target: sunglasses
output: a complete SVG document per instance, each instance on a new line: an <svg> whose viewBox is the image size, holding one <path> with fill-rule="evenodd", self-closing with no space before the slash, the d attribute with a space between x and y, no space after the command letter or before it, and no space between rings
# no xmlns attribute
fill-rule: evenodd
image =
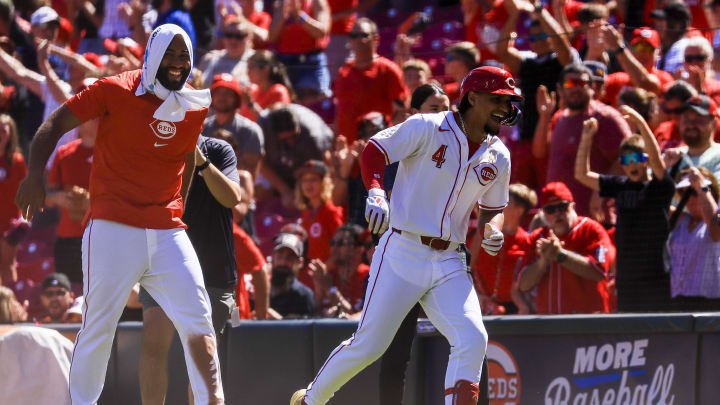
<svg viewBox="0 0 720 405"><path fill-rule="evenodd" d="M632 163L637 163L646 162L647 160L647 156L643 153L637 152L633 152L631 153L627 153L620 156L621 164L624 165L628 165Z"/></svg>
<svg viewBox="0 0 720 405"><path fill-rule="evenodd" d="M370 33L360 32L351 32L347 34L350 39L361 39L368 38L370 37Z"/></svg>
<svg viewBox="0 0 720 405"><path fill-rule="evenodd" d="M535 34L531 34L529 38L530 42L533 43L542 40L546 40L548 39L548 35L546 33L542 32L543 33Z"/></svg>
<svg viewBox="0 0 720 405"><path fill-rule="evenodd" d="M632 46L632 48L635 52L642 53L653 53L655 50L655 48L648 44L643 42L641 42Z"/></svg>
<svg viewBox="0 0 720 405"><path fill-rule="evenodd" d="M688 63L694 63L703 62L707 60L707 56L703 55L685 55L684 60Z"/></svg>
<svg viewBox="0 0 720 405"><path fill-rule="evenodd" d="M568 202L564 202L560 203L546 206L542 208L545 214L547 215L551 215L557 212L566 212L571 204Z"/></svg>
<svg viewBox="0 0 720 405"><path fill-rule="evenodd" d="M563 83L563 87L565 88L584 87L588 85L589 84L589 80L579 79L565 79Z"/></svg>
<svg viewBox="0 0 720 405"><path fill-rule="evenodd" d="M43 291L43 295L49 298L56 297L65 296L63 295L67 294L67 290L62 289L64 290L49 290Z"/></svg>
<svg viewBox="0 0 720 405"><path fill-rule="evenodd" d="M245 39L248 35L247 33L239 32L235 33L226 32L221 34L224 38L231 39L241 40Z"/></svg>

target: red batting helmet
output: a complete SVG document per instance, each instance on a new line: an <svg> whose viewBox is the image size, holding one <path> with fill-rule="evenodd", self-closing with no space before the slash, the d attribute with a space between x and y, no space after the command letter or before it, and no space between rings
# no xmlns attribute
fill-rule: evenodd
<svg viewBox="0 0 720 405"><path fill-rule="evenodd" d="M476 91L484 93L489 93L507 95L511 96L513 101L522 101L523 97L518 93L515 87L515 81L511 74L505 70L500 68L489 66L483 66L474 69L464 78L461 84L461 90L460 101L470 91Z"/></svg>

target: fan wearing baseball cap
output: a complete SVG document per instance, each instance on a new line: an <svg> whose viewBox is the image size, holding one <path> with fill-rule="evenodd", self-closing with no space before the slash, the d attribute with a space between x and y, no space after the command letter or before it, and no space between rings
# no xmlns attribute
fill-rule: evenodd
<svg viewBox="0 0 720 405"><path fill-rule="evenodd" d="M681 116L678 127L685 146L678 148L669 149L670 153L665 152L669 157L666 162L669 167L680 161L680 170L689 167L689 161L694 166L702 166L710 170L716 177L720 177L720 145L713 140L713 136L717 130L718 114L718 107L712 99L705 95L699 95L690 98L686 103L686 107Z"/></svg>
<svg viewBox="0 0 720 405"><path fill-rule="evenodd" d="M639 87L661 96L664 90L674 79L670 73L654 68L660 56L661 46L660 34L652 28L642 27L634 29L630 43L627 47L621 34L611 25L607 24L601 28L604 42L607 48L613 51L622 67L623 71L613 73L607 76L605 94L601 101L616 107L618 94L626 87Z"/></svg>
<svg viewBox="0 0 720 405"><path fill-rule="evenodd" d="M603 226L590 218L580 216L576 213L573 195L568 187L562 182L550 182L541 190L541 206L546 225L530 233L530 245L537 248L529 250L523 261L522 268L518 277L520 291L528 291L537 287L536 303L539 314L604 313L609 311L609 297L607 287L608 271L615 258L615 248Z"/></svg>
<svg viewBox="0 0 720 405"><path fill-rule="evenodd" d="M358 329L352 338L338 346L308 388L299 390L291 397L291 405L324 405L344 383L382 355L387 349L406 314L419 302L437 328L449 340L451 351L444 387L444 405L477 405L482 366L488 342L478 298L467 272L467 264L459 252L466 239L470 215L474 209L479 209L477 232L470 250L475 254L483 250L494 257L503 247L503 210L509 201L510 153L497 135L502 125L514 125L521 112L512 104L523 100L516 88L513 76L501 68L483 66L472 70L462 81L460 88L460 104L457 112L446 111L430 114L417 114L400 124L386 129L371 137L361 155L362 179L368 191L365 214L370 231L381 236L372 261L365 303ZM384 185L385 166L400 161L389 203ZM414 269L412 277L403 276L408 268Z"/></svg>

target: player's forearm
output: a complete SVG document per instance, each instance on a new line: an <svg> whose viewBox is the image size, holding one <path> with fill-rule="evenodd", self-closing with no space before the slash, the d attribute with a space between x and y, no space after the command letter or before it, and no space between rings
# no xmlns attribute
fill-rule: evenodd
<svg viewBox="0 0 720 405"><path fill-rule="evenodd" d="M594 281L600 281L605 280L605 275L599 271L595 264L592 263L588 258L569 250L561 249L558 256L563 255L565 256L560 265L580 277Z"/></svg>
<svg viewBox="0 0 720 405"><path fill-rule="evenodd" d="M490 210L480 209L478 219L478 226L477 228L479 232L482 232L486 223L489 223L499 230L503 230L504 219L503 210Z"/></svg>
<svg viewBox="0 0 720 405"><path fill-rule="evenodd" d="M239 184L227 178L218 168L211 164L207 168L200 173L204 180L210 192L219 203L225 207L232 208L241 202L243 191Z"/></svg>
<svg viewBox="0 0 720 405"><path fill-rule="evenodd" d="M46 165L49 158L56 146L60 138L67 132L81 124L81 122L70 110L65 104L63 104L55 110L40 127L33 138L30 148L30 156L28 164L28 170L30 175L37 175L42 176Z"/></svg>
<svg viewBox="0 0 720 405"><path fill-rule="evenodd" d="M270 282L267 273L262 269L261 269L252 273L252 282L254 289L254 296L255 312L257 320L263 320L267 319L269 304L269 298ZM238 281L242 283L242 280Z"/></svg>

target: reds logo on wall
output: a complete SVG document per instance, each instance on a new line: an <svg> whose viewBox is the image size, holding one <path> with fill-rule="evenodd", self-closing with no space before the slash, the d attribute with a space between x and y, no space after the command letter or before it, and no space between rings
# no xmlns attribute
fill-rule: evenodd
<svg viewBox="0 0 720 405"><path fill-rule="evenodd" d="M520 404L521 394L521 380L519 370L516 362L511 352L504 346L494 341L490 340L488 343L487 353L486 353L489 371L488 390L490 405L515 405Z"/></svg>
<svg viewBox="0 0 720 405"><path fill-rule="evenodd" d="M154 120L153 122L149 124L154 134L159 138L164 140L173 138L176 134L176 128L175 124L171 122L158 120Z"/></svg>

